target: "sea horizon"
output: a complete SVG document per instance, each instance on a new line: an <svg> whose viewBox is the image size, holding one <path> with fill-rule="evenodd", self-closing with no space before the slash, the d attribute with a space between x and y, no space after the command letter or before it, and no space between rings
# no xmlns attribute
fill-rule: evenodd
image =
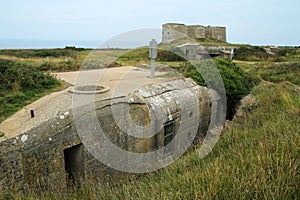
<svg viewBox="0 0 300 200"><path fill-rule="evenodd" d="M61 40L41 39L0 39L0 49L43 49L60 48L64 48L68 46L74 46L77 48L95 48L99 47L102 43L102 41L90 40Z"/></svg>
<svg viewBox="0 0 300 200"><path fill-rule="evenodd" d="M0 38L0 50L9 49L49 49L71 47L81 48L94 49L118 48L125 49L131 49L143 46L148 46L147 42L141 40L139 41L128 41L114 40L110 41L110 40L105 42L100 40L65 40L43 39L13 39L9 38L9 39ZM260 44L249 44L256 46L266 46L289 47L300 47L299 45L292 45ZM157 42L161 42L159 38Z"/></svg>
<svg viewBox="0 0 300 200"><path fill-rule="evenodd" d="M136 48L142 46L148 46L147 41L142 40L138 41L109 40L110 41L90 40L64 40L42 39L6 39L0 38L0 50L9 49L47 49L71 47L96 49L98 48L102 49L109 48L118 48L127 49Z"/></svg>

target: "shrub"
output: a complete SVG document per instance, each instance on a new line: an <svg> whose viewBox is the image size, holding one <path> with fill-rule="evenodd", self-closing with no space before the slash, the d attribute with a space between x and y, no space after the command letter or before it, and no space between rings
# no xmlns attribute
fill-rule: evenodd
<svg viewBox="0 0 300 200"><path fill-rule="evenodd" d="M234 58L238 60L249 61L259 61L263 60L274 59L274 56L267 53L266 50L261 47L256 46L250 47L250 46L248 47L241 47L237 49L236 49L235 53Z"/></svg>
<svg viewBox="0 0 300 200"><path fill-rule="evenodd" d="M74 59L77 55L76 50L72 49L38 49L32 50L28 49L25 49L21 50L1 50L0 54L9 56L13 56L21 58L25 58L40 57L44 58L49 57L74 57Z"/></svg>
<svg viewBox="0 0 300 200"><path fill-rule="evenodd" d="M50 63L49 62L46 62L42 63L39 67L39 69L43 71L47 71L51 69Z"/></svg>
<svg viewBox="0 0 300 200"><path fill-rule="evenodd" d="M33 89L44 88L50 88L54 85L58 85L59 83L58 81L53 78L50 74L45 74L42 72L37 70L37 69L30 66L13 61L10 60L0 59L0 90L12 90L18 88L17 91L21 91Z"/></svg>
<svg viewBox="0 0 300 200"><path fill-rule="evenodd" d="M259 72L256 72L261 78L267 81L273 82L274 83L278 83L284 81L288 81L299 86L300 84L300 63L280 63L282 64L277 64L266 67L260 67L257 71Z"/></svg>
<svg viewBox="0 0 300 200"><path fill-rule="evenodd" d="M280 56L284 56L293 55L297 54L297 50L294 48L283 48L281 49L276 52L276 55Z"/></svg>
<svg viewBox="0 0 300 200"><path fill-rule="evenodd" d="M181 56L179 56L179 55L183 53L179 52L171 52L159 49L158 51L157 60L160 61L165 61L174 62L181 61L185 61L185 59ZM178 55L176 54L180 54Z"/></svg>
<svg viewBox="0 0 300 200"><path fill-rule="evenodd" d="M47 90L52 89L60 85L60 82L52 77L50 74L46 74L33 67L26 65L10 60L0 59L0 121L11 114L18 110L31 100L37 97Z"/></svg>
<svg viewBox="0 0 300 200"><path fill-rule="evenodd" d="M185 77L189 77L193 79L197 84L204 86L208 86L213 89L217 90L219 92L223 92L219 89L222 88L223 83L222 82L223 80L226 92L227 104L227 118L231 119L236 111L237 105L242 98L247 95L255 84L257 80L249 76L243 72L241 68L239 68L236 64L224 59L216 59L213 64L212 61L204 61L200 63L195 64L195 67L190 64L181 65L178 69ZM216 78L218 74L216 74L212 67L215 65L216 65L222 78L221 82ZM205 76L206 82L204 81L203 76Z"/></svg>

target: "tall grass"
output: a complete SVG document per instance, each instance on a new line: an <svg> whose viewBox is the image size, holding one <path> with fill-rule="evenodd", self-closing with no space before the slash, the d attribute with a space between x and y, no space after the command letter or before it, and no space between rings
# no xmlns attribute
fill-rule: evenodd
<svg viewBox="0 0 300 200"><path fill-rule="evenodd" d="M278 84L262 83L252 91L256 106L244 105L244 113L242 117L235 118L232 124L224 132L212 152L205 159L200 159L197 151L191 151L171 165L157 172L141 175L127 175L112 186L99 186L91 181L86 181L81 188L71 193L53 193L49 191L40 194L28 193L24 196L11 193L6 194L18 199L118 199L297 199L300 195L300 112L300 91L299 87L287 82Z"/></svg>
<svg viewBox="0 0 300 200"><path fill-rule="evenodd" d="M243 114L234 118L224 131L212 152L205 159L200 159L197 150L191 150L178 160L166 168L153 173L139 175L126 174L111 185L101 185L88 179L78 188L72 191L59 193L51 191L37 193L30 191L21 194L14 191L0 191L0 198L7 199L298 199L300 194L300 92L298 74L299 76L299 64L279 65L256 67L252 64L246 67L248 72L265 80L253 89L251 93L255 100L254 104L246 104L241 107ZM123 56L120 60L132 60ZM136 55L128 54L134 57Z"/></svg>
<svg viewBox="0 0 300 200"><path fill-rule="evenodd" d="M299 116L300 104L300 91L298 87L288 83L282 83L277 85L267 84L260 85L253 92L258 106L256 109L245 114L245 118L235 120L232 127L226 130L221 137L219 142L210 155L201 161L196 152L191 152L181 159L167 168L157 173L150 174L137 180L134 184L125 183L123 187L111 188L104 188L98 195L102 198L108 198L117 199L121 198L132 199L195 199L197 198L204 199L294 199L300 196L300 120Z"/></svg>

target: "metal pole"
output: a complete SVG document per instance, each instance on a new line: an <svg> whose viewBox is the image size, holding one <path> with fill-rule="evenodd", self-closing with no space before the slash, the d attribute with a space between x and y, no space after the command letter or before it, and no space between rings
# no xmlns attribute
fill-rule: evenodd
<svg viewBox="0 0 300 200"><path fill-rule="evenodd" d="M151 78L155 78L155 58L151 58Z"/></svg>
<svg viewBox="0 0 300 200"><path fill-rule="evenodd" d="M232 62L234 54L234 50L235 49L231 48L230 55L230 59Z"/></svg>
<svg viewBox="0 0 300 200"><path fill-rule="evenodd" d="M151 59L151 73L150 78L155 78L155 59L157 56L157 43L155 39L152 39L149 43L149 56Z"/></svg>
<svg viewBox="0 0 300 200"><path fill-rule="evenodd" d="M34 118L35 117L34 110L30 110L31 118Z"/></svg>

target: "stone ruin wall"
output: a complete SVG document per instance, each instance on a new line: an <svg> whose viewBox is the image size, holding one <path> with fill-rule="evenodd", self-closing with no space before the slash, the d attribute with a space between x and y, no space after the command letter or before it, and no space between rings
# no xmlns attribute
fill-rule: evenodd
<svg viewBox="0 0 300 200"><path fill-rule="evenodd" d="M226 42L227 41L226 34L226 27L207 26L195 25L188 26L184 24L170 23L166 23L168 24L163 24L162 37L162 43L164 44L168 44L176 40L188 37L193 39L198 38L211 38Z"/></svg>

